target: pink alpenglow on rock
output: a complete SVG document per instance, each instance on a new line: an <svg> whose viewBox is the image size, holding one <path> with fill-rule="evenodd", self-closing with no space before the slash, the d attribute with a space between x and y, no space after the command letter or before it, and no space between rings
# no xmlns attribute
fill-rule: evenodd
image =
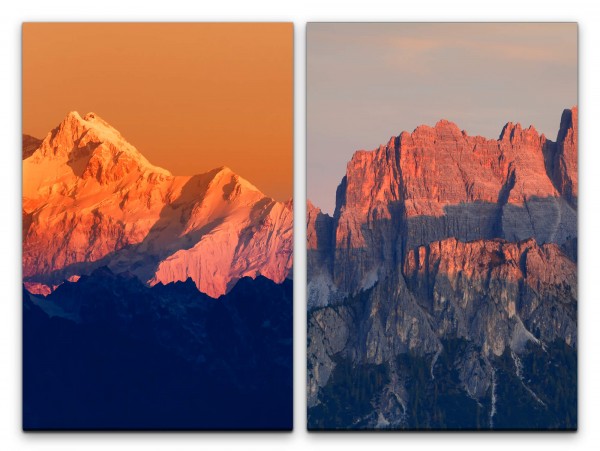
<svg viewBox="0 0 600 451"><path fill-rule="evenodd" d="M523 128L520 124L506 123L497 140L469 135L452 122L441 120L432 127L421 124L412 133L403 132L372 151L357 150L347 165L346 174L338 187L335 214L330 218L309 202L307 228L309 276L314 273L315 278L309 277L309 305L319 305L326 301L311 302L311 292L317 300L344 293L354 293L369 286L378 276L402 264L402 259L410 249L450 237L465 241L499 238L516 241L534 238L537 242L571 246L577 234L577 106L563 111L555 143L538 133L534 127Z"/></svg>
<svg viewBox="0 0 600 451"><path fill-rule="evenodd" d="M192 279L199 290L215 298L229 291L241 277L262 275L278 283L291 275L293 240L293 208L291 202L278 202L265 195L249 182L225 167L194 176L174 176L169 171L153 165L115 129L93 112L81 117L77 112L72 112L40 142L24 136L23 163L23 275L28 288L36 293L47 294L65 280L72 280L104 265L118 272L129 272L151 285Z"/></svg>

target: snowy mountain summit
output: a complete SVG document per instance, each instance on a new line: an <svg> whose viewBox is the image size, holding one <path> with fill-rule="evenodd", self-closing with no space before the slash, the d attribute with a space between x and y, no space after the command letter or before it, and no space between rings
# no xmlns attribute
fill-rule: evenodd
<svg viewBox="0 0 600 451"><path fill-rule="evenodd" d="M93 112L81 117L77 112L72 112L32 150L24 151L23 170L23 276L27 289L33 293L48 294L65 280L87 274L103 265L116 272L128 272L150 285L192 279L199 290L215 298L229 291L240 278L261 275L279 283L292 274L293 214L292 202L278 202L265 195L253 185L225 166L195 176L174 176L169 171L153 165L114 128ZM32 147L32 138L28 137L27 146Z"/></svg>

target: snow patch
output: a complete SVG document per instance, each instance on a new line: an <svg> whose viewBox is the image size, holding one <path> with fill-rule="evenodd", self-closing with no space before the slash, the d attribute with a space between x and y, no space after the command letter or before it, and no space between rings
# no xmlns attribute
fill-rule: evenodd
<svg viewBox="0 0 600 451"><path fill-rule="evenodd" d="M526 344L530 341L536 344L540 343L538 339L530 332L527 330L522 321L517 315L516 318L516 323L514 327L510 343L510 349L515 352L519 353L525 350Z"/></svg>
<svg viewBox="0 0 600 451"><path fill-rule="evenodd" d="M361 282L360 289L365 290L372 288L378 281L379 280L378 269L379 268L374 268L365 274Z"/></svg>

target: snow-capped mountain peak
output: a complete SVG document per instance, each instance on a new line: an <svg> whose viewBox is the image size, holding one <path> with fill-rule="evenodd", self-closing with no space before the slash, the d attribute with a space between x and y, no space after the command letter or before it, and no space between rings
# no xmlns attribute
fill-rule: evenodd
<svg viewBox="0 0 600 451"><path fill-rule="evenodd" d="M252 184L225 166L195 176L173 176L169 171L153 165L114 128L93 112L82 116L72 111L42 141L23 161L23 252L24 276L28 286L38 292L49 292L68 277L86 274L104 264L116 271L129 271L150 284L192 279L200 290L215 297L225 293L242 277L263 275L279 283L290 274L292 262L292 209L266 196Z"/></svg>

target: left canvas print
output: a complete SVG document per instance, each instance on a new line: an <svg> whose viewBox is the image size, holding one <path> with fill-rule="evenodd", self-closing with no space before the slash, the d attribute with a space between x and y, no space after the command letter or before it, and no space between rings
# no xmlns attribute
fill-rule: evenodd
<svg viewBox="0 0 600 451"><path fill-rule="evenodd" d="M198 24L24 23L23 30L23 429L33 430L292 430L292 379L293 141L293 25L289 23L204 23Z"/></svg>

